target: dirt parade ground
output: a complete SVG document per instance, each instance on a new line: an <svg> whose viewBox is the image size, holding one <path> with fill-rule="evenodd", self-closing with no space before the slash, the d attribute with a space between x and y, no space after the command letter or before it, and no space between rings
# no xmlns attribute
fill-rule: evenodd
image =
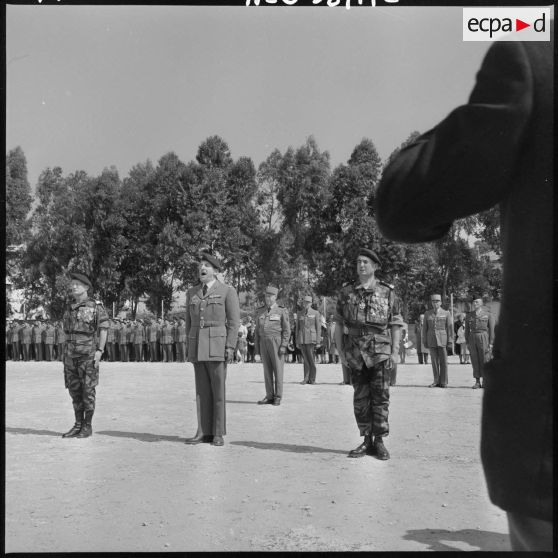
<svg viewBox="0 0 558 558"><path fill-rule="evenodd" d="M479 456L479 437L482 390L473 390L472 368L450 357L448 389L426 387L432 382L431 365L419 365L412 356L407 364L398 366L397 385L391 389L390 435L384 440L392 458L383 462L371 456L351 460L346 454L361 442L352 411L352 386L338 384L343 379L340 365L318 365L316 385L300 385L303 375L302 364L286 364L283 405L256 405L265 394L261 364L231 364L227 371L227 434L223 448L208 444L184 445L184 438L195 435L196 419L193 365L180 363L102 363L91 439L61 439L74 421L70 398L64 386L61 362L6 362L6 415L5 552L198 551L510 551L506 514L489 502Z"/></svg>

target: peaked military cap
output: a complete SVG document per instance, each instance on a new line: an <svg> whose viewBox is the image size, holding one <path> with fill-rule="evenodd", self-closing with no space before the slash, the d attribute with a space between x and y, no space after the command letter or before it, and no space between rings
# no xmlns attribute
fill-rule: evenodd
<svg viewBox="0 0 558 558"><path fill-rule="evenodd" d="M266 294L277 295L279 291L280 290L276 287L271 285L268 285L265 292Z"/></svg>
<svg viewBox="0 0 558 558"><path fill-rule="evenodd" d="M440 301L441 303L441 295L439 294L432 294L430 298L432 302L433 301Z"/></svg>
<svg viewBox="0 0 558 558"><path fill-rule="evenodd" d="M216 270L221 271L222 269L222 263L217 257L213 255L208 252L201 252L199 255L200 260L205 260L209 262Z"/></svg>
<svg viewBox="0 0 558 558"><path fill-rule="evenodd" d="M71 279L75 279L88 286L88 287L92 287L92 284L89 278L84 274L80 272L72 272L71 271L70 276Z"/></svg>
<svg viewBox="0 0 558 558"><path fill-rule="evenodd" d="M306 302L312 302L313 300L311 296L309 295L305 295L307 296L304 296L303 300Z"/></svg>
<svg viewBox="0 0 558 558"><path fill-rule="evenodd" d="M381 265L381 262L378 256L373 250L363 247L359 249L357 256L363 255L371 259L371 260L375 262L379 265Z"/></svg>

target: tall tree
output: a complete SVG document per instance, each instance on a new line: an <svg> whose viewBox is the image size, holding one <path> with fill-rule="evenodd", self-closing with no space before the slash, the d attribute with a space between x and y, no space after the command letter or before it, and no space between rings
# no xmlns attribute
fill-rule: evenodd
<svg viewBox="0 0 558 558"><path fill-rule="evenodd" d="M29 232L30 224L27 220L27 216L31 208L32 199L30 185L28 181L27 164L25 155L21 147L17 147L9 151L6 158L6 219L5 240L6 246L19 244L27 240Z"/></svg>

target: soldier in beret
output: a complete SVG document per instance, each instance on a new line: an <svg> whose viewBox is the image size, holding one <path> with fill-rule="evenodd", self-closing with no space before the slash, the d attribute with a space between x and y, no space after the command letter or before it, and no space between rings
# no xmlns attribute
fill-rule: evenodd
<svg viewBox="0 0 558 558"><path fill-rule="evenodd" d="M315 384L316 375L315 354L314 349L321 346L321 316L319 312L311 307L312 299L311 295L305 295L302 301L302 310L298 312L295 324L295 333L296 345L300 350L302 355L304 371L304 377L301 384Z"/></svg>
<svg viewBox="0 0 558 558"><path fill-rule="evenodd" d="M348 457L358 458L368 454L383 460L389 459L390 455L383 442L383 438L389 434L388 414L389 402L390 370L397 364L400 338L400 329L403 324L399 300L394 293L394 287L375 278L375 272L381 263L375 251L362 247L357 254L356 266L359 281L342 289L338 298L335 319L335 340L341 362L349 367L354 391L353 408L360 435L364 437L363 443L349 452Z"/></svg>
<svg viewBox="0 0 558 558"><path fill-rule="evenodd" d="M237 292L234 288L219 281L215 274L223 268L220 260L209 252L202 252L199 257L198 271L200 283L187 291L186 304L186 329L188 342L187 349L188 361L194 363L196 394L199 399L199 419L198 430L195 436L184 441L189 444L206 443L210 442L215 446L222 446L224 442L223 437L226 433L225 398L226 365L233 361L240 320L240 310Z"/></svg>
<svg viewBox="0 0 558 558"><path fill-rule="evenodd" d="M63 437L85 438L92 435L92 418L95 410L96 392L99 376L99 362L104 351L109 323L108 316L101 302L90 299L88 295L88 290L92 285L88 277L82 273L70 273L73 302L66 307L63 317L63 322L66 339L64 359L64 370L65 384L72 399L75 416L75 424Z"/></svg>
<svg viewBox="0 0 558 558"><path fill-rule="evenodd" d="M465 321L465 338L469 349L471 361L473 368L473 374L475 381L473 389L483 388L481 380L484 376L484 366L491 358L492 347L494 338L494 320L492 314L483 307L483 301L481 296L474 298L472 302L473 306L473 310L467 314Z"/></svg>
<svg viewBox="0 0 558 558"><path fill-rule="evenodd" d="M265 290L265 305L258 310L256 321L256 327L254 340L255 354L261 355L264 372L266 395L258 404L271 404L276 406L280 405L283 392L283 373L284 361L290 336L290 326L287 308L277 304L278 288L270 285Z"/></svg>

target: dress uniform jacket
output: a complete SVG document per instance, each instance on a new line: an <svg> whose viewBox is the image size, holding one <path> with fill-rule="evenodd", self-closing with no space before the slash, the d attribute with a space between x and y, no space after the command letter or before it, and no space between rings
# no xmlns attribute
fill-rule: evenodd
<svg viewBox="0 0 558 558"><path fill-rule="evenodd" d="M261 307L258 311L256 319L256 327L254 339L255 351L256 354L261 354L261 343L264 338L277 338L279 341L278 347L282 347L287 348L290 335L290 326L288 312L286 308L275 303L268 311L266 306Z"/></svg>
<svg viewBox="0 0 558 558"><path fill-rule="evenodd" d="M485 366L481 444L481 454L491 501L505 510L545 520L553 519L553 351L553 290L554 252L552 248L554 213L553 159L555 154L553 131L554 105L553 48L554 23L550 21L550 41L523 42L497 41L487 51L468 102L452 111L442 122L401 150L384 171L376 196L376 214L380 230L390 239L402 242L428 242L445 236L455 219L481 212L499 204L504 267L501 309L493 350L494 359Z"/></svg>
<svg viewBox="0 0 558 558"><path fill-rule="evenodd" d="M428 348L445 347L450 344L453 337L453 326L450 312L439 307L437 314L433 309L425 312L422 334L423 342Z"/></svg>
<svg viewBox="0 0 558 558"><path fill-rule="evenodd" d="M321 344L321 316L319 312L310 307L306 313L303 309L297 313L296 326L296 342L297 346L308 344Z"/></svg>
<svg viewBox="0 0 558 558"><path fill-rule="evenodd" d="M225 348L235 349L240 321L238 297L235 289L216 280L204 297L202 293L202 284L197 285L187 290L186 304L187 308L186 319L186 326L188 341L188 361L192 362L205 361L225 361Z"/></svg>

